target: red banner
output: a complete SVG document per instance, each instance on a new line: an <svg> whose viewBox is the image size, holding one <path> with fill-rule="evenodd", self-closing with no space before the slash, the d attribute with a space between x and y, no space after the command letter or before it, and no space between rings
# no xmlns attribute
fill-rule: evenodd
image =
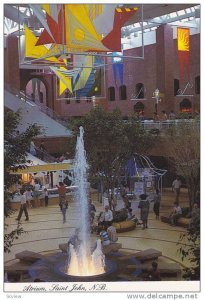
<svg viewBox="0 0 204 300"><path fill-rule="evenodd" d="M190 29L188 28L177 28L177 38L178 54L179 58L180 76L180 81L183 82L183 81L185 70L186 69L188 81L190 81L190 68L189 64L190 46Z"/></svg>

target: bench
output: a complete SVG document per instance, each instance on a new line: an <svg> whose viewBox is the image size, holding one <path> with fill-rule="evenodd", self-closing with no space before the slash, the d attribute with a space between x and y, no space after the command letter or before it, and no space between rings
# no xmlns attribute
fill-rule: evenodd
<svg viewBox="0 0 204 300"><path fill-rule="evenodd" d="M110 253L111 252L116 252L120 249L122 248L122 244L120 243L112 243L106 246L102 246L102 250L105 255Z"/></svg>
<svg viewBox="0 0 204 300"><path fill-rule="evenodd" d="M177 222L177 226L186 227L188 227L190 223L191 219L192 218L180 217ZM162 215L161 217L160 215L160 220L165 223L171 224L170 217L169 219L169 215Z"/></svg>
<svg viewBox="0 0 204 300"><path fill-rule="evenodd" d="M134 221L130 220L126 221L118 222L113 222L113 226L116 228L116 232L119 233L130 231L135 229L136 225Z"/></svg>
<svg viewBox="0 0 204 300"><path fill-rule="evenodd" d="M44 259L45 257L42 255L41 254L30 251L25 250L25 251L20 252L15 255L16 259L19 259L20 261L33 263L34 262L40 259Z"/></svg>
<svg viewBox="0 0 204 300"><path fill-rule="evenodd" d="M118 243L113 243L106 246L103 246L102 249L103 253L106 254L110 253L111 252L117 252L121 247L122 249L122 244ZM59 248L63 253L67 253L67 243L63 243L65 244L59 244Z"/></svg>
<svg viewBox="0 0 204 300"><path fill-rule="evenodd" d="M5 266L4 270L8 275L10 277L15 277L17 275L23 276L21 275L28 273L28 271L32 263L18 262L17 262L13 264L8 266Z"/></svg>
<svg viewBox="0 0 204 300"><path fill-rule="evenodd" d="M181 269L180 264L176 263L169 263L161 262L163 263L158 263L158 267L161 275L166 276L177 276L177 274L181 272ZM153 265L149 264L143 263L145 264L133 265L129 265L128 264L127 269L140 269L145 272L149 272L151 270L152 266Z"/></svg>
<svg viewBox="0 0 204 300"><path fill-rule="evenodd" d="M155 249L149 248L151 249L148 249L140 251L133 253L128 254L118 258L119 261L127 260L133 258L135 258L141 261L142 262L147 260L156 259L160 256L162 256L162 252Z"/></svg>

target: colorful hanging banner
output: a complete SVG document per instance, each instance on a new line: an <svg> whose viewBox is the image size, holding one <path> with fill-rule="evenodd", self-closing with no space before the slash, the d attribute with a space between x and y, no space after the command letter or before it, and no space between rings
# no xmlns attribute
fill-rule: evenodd
<svg viewBox="0 0 204 300"><path fill-rule="evenodd" d="M184 75L185 69L186 69L188 81L190 81L190 67L189 63L190 47L190 29L188 28L177 28L177 44L179 60L180 76L180 81L183 82Z"/></svg>
<svg viewBox="0 0 204 300"><path fill-rule="evenodd" d="M114 76L115 86L117 86L117 81L118 75L120 80L120 85L123 85L123 58L121 56L122 54L115 52L113 52L112 55L113 56L112 59L113 74Z"/></svg>
<svg viewBox="0 0 204 300"><path fill-rule="evenodd" d="M103 38L102 42L104 46L113 51L121 51L121 29L124 25L138 10L138 8L136 7L134 8L116 8L115 11L114 19L113 28L110 33Z"/></svg>

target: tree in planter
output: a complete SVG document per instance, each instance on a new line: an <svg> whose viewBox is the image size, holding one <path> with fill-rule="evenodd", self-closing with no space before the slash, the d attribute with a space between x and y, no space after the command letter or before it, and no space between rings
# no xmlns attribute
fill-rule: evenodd
<svg viewBox="0 0 204 300"><path fill-rule="evenodd" d="M195 200L197 191L199 190L200 184L200 134L197 120L189 122L183 121L176 126L171 127L166 133L164 137L165 143L166 151L174 166L178 175L182 176L185 180L188 189L189 201L189 206L191 210L192 205Z"/></svg>
<svg viewBox="0 0 204 300"><path fill-rule="evenodd" d="M4 121L5 126L4 129L4 217L6 218L15 212L10 208L9 201L9 189L18 179L17 175L10 174L10 170L15 170L19 168L25 168L26 161L26 152L29 148L31 140L41 132L40 128L35 124L30 125L22 134L17 133L17 129L21 118L20 111L15 113L5 108ZM22 227L18 224L16 229L9 233L5 233L4 238L4 251L9 253L14 240L18 238L20 234L24 232ZM5 223L5 231L8 231L8 227Z"/></svg>
<svg viewBox="0 0 204 300"><path fill-rule="evenodd" d="M179 242L183 242L187 245L180 247L179 251L182 257L182 261L187 260L193 265L191 267L187 268L184 269L184 273L183 277L187 280L200 280L200 211L201 210L197 209L193 216L191 220L190 226L188 228L186 233L182 234L181 234Z"/></svg>
<svg viewBox="0 0 204 300"><path fill-rule="evenodd" d="M83 126L84 130L84 137L85 147L90 168L90 177L97 177L107 191L112 190L109 194L109 201L111 207L112 205L112 199L114 196L114 188L115 188L120 176L120 169L135 152L144 154L155 141L155 137L152 136L142 128L140 122L135 118L131 118L125 121L123 119L120 111L116 110L112 112L105 112L101 107L96 107L89 112L89 113L79 120L75 120L72 124L74 136L78 135L79 130L79 126Z"/></svg>

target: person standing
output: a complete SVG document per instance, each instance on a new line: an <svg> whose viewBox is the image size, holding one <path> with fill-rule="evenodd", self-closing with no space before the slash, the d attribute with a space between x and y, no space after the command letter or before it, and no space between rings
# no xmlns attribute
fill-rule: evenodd
<svg viewBox="0 0 204 300"><path fill-rule="evenodd" d="M142 229L148 228L147 224L148 222L149 207L150 205L149 201L147 199L147 195L143 194L141 194L140 197L141 200L140 201L138 207L139 208L141 209L141 215L140 217L143 223L143 227Z"/></svg>
<svg viewBox="0 0 204 300"><path fill-rule="evenodd" d="M59 206L61 202L63 200L65 200L66 196L66 188L63 182L59 182L59 185L56 185L57 189L58 187L59 201Z"/></svg>
<svg viewBox="0 0 204 300"><path fill-rule="evenodd" d="M25 192L26 201L29 208L33 207L32 206L31 204L32 196L32 192L30 188L28 188Z"/></svg>
<svg viewBox="0 0 204 300"><path fill-rule="evenodd" d="M68 206L68 204L65 199L62 199L60 203L60 206L63 218L63 223L67 222L66 221L66 213Z"/></svg>
<svg viewBox="0 0 204 300"><path fill-rule="evenodd" d="M173 110L171 110L169 114L169 120L175 120L176 118L176 116Z"/></svg>
<svg viewBox="0 0 204 300"><path fill-rule="evenodd" d="M16 219L17 221L21 221L20 220L22 216L23 211L24 213L26 218L25 221L29 221L29 218L27 209L26 196L23 189L20 190L21 198L21 204L18 216Z"/></svg>
<svg viewBox="0 0 204 300"><path fill-rule="evenodd" d="M161 122L162 121L167 121L168 117L165 110L162 110Z"/></svg>
<svg viewBox="0 0 204 300"><path fill-rule="evenodd" d="M30 144L30 153L34 156L36 156L36 150L35 145L33 141L31 141Z"/></svg>
<svg viewBox="0 0 204 300"><path fill-rule="evenodd" d="M42 142L39 147L40 153L40 159L43 160L44 159L44 155L46 151L46 149L43 142Z"/></svg>
<svg viewBox="0 0 204 300"><path fill-rule="evenodd" d="M160 205L161 197L160 193L158 189L156 189L156 194L154 196L152 201L150 202L154 202L153 210L155 214L157 220L158 218L159 220L160 209Z"/></svg>
<svg viewBox="0 0 204 300"><path fill-rule="evenodd" d="M35 184L33 192L34 202L35 207L39 207L40 206L40 202L39 198L40 194L40 185L37 180L35 180Z"/></svg>
<svg viewBox="0 0 204 300"><path fill-rule="evenodd" d="M48 204L48 191L45 187L44 192L44 197L45 205L47 208Z"/></svg>
<svg viewBox="0 0 204 300"><path fill-rule="evenodd" d="M173 180L172 187L172 191L174 191L175 195L175 202L179 203L180 190L181 186L181 181L178 175L174 181Z"/></svg>

